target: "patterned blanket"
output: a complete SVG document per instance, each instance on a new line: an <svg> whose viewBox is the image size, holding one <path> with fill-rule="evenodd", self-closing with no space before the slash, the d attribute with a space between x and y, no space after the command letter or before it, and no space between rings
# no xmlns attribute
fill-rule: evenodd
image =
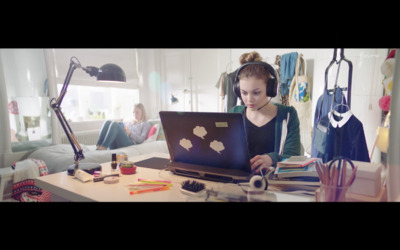
<svg viewBox="0 0 400 250"><path fill-rule="evenodd" d="M44 161L30 158L23 161L18 162L14 163L11 167L15 170L14 175L14 180L12 189L12 193L11 197L16 200L22 202L51 202L51 193L36 186L35 185L35 178L41 176L47 175L49 174L48 170Z"/></svg>

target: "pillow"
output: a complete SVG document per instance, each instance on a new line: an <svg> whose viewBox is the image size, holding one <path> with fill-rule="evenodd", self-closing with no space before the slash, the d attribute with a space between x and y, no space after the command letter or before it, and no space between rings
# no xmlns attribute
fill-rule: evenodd
<svg viewBox="0 0 400 250"><path fill-rule="evenodd" d="M156 140L165 140L165 136L164 131L162 126L160 125L157 138Z"/></svg>
<svg viewBox="0 0 400 250"><path fill-rule="evenodd" d="M157 139L156 137L157 142L159 140L165 140L165 136L164 134L163 127L162 127L160 118L154 118L156 119L152 119L148 120L151 125L159 124L158 125L158 131L155 133L158 134Z"/></svg>
<svg viewBox="0 0 400 250"><path fill-rule="evenodd" d="M155 125L153 125L150 129L146 139L148 139L148 138L156 133L157 129Z"/></svg>
<svg viewBox="0 0 400 250"><path fill-rule="evenodd" d="M159 124L154 124L150 129L146 139L145 142L149 142L156 141L158 134L159 128Z"/></svg>

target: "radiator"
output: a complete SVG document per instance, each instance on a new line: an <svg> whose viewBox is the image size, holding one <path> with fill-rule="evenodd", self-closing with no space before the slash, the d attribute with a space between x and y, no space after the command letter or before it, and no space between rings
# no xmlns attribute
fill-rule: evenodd
<svg viewBox="0 0 400 250"><path fill-rule="evenodd" d="M79 144L88 145L95 145L98 139L99 134L99 130L90 130L86 131L82 131L74 132L74 134ZM69 144L69 141L64 132L61 137L61 144Z"/></svg>

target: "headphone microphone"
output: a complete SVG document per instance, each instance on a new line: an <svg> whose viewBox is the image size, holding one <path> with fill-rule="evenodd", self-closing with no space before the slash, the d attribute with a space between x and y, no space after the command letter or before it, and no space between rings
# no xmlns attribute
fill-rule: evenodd
<svg viewBox="0 0 400 250"><path fill-rule="evenodd" d="M272 97L271 97L266 104L265 104L257 109L257 111L261 110L264 106L268 105L269 103L272 99Z"/></svg>

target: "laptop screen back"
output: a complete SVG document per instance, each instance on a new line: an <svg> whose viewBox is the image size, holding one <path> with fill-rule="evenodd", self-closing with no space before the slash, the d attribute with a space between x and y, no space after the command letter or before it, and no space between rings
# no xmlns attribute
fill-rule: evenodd
<svg viewBox="0 0 400 250"><path fill-rule="evenodd" d="M247 140L242 114L234 113L187 112L160 111L160 117L171 157L171 161L202 165L230 169L236 169L251 172Z"/></svg>

